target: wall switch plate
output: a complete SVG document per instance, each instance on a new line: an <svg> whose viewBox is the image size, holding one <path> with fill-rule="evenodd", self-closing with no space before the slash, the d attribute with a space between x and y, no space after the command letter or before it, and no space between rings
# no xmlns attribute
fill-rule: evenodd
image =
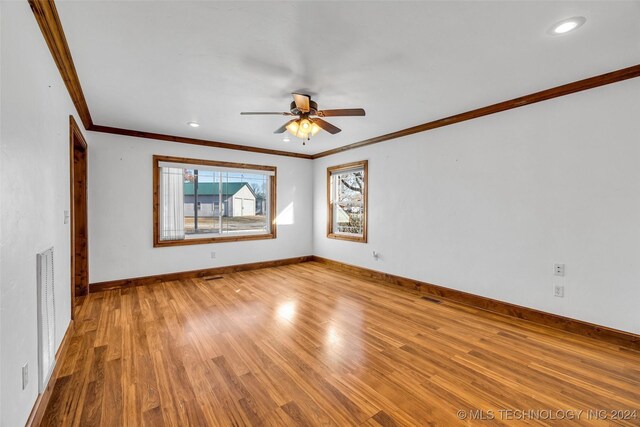
<svg viewBox="0 0 640 427"><path fill-rule="evenodd" d="M64 210L64 224L68 224L69 222L70 217L69 210Z"/></svg>
<svg viewBox="0 0 640 427"><path fill-rule="evenodd" d="M563 298L564 296L564 286L560 286L556 285L555 287L554 285L554 296L557 297Z"/></svg>
<svg viewBox="0 0 640 427"><path fill-rule="evenodd" d="M28 363L26 363L26 364L22 366L22 387L23 391L27 386L29 381L28 370Z"/></svg>
<svg viewBox="0 0 640 427"><path fill-rule="evenodd" d="M215 259L216 257L216 252L210 252L210 255L211 259Z"/></svg>
<svg viewBox="0 0 640 427"><path fill-rule="evenodd" d="M565 264L554 264L554 275L557 276L564 276L565 274Z"/></svg>

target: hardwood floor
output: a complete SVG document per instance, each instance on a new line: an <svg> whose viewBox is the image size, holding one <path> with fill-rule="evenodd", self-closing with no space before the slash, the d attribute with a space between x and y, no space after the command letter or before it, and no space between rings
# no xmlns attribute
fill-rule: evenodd
<svg viewBox="0 0 640 427"><path fill-rule="evenodd" d="M529 323L447 302L428 301L408 291L388 287L374 281L352 277L313 262L230 274L216 280L192 279L91 294L77 307L75 331L42 424L78 426L154 426L331 425L336 426L451 425L640 425L640 353ZM463 421L457 412L465 410Z"/></svg>

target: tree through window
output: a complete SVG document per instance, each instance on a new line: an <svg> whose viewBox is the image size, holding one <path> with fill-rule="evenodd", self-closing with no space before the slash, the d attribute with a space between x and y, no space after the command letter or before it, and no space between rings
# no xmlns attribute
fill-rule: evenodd
<svg viewBox="0 0 640 427"><path fill-rule="evenodd" d="M328 227L327 236L331 238L355 241L366 242L367 232L367 161L362 161L327 168L328 186Z"/></svg>

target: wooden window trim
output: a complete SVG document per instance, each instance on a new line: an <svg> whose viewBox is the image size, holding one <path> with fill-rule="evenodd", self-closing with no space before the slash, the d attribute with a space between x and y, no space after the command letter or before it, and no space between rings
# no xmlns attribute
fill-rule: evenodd
<svg viewBox="0 0 640 427"><path fill-rule="evenodd" d="M273 239L277 238L276 221L276 200L277 178L277 168L273 166L258 165L187 158L169 156L153 155L153 247L180 246L243 241ZM271 223L270 232L266 234L217 237L179 240L160 240L159 219L159 199L160 171L159 162L168 162L192 164L207 166L269 171L275 174L269 177L269 216Z"/></svg>
<svg viewBox="0 0 640 427"><path fill-rule="evenodd" d="M327 237L332 239L356 242L367 243L368 211L368 160L363 160L330 167L327 168ZM356 236L334 233L333 230L333 209L331 197L331 177L332 173L339 172L345 170L353 169L355 168L363 168L364 172L364 207L363 230L362 236Z"/></svg>

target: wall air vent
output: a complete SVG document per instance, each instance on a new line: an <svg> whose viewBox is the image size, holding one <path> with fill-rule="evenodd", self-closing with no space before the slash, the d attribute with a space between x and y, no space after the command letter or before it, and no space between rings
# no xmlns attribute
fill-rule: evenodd
<svg viewBox="0 0 640 427"><path fill-rule="evenodd" d="M38 323L38 363L39 393L43 392L51 375L55 362L55 308L54 285L54 252L53 247L37 255L37 271Z"/></svg>

